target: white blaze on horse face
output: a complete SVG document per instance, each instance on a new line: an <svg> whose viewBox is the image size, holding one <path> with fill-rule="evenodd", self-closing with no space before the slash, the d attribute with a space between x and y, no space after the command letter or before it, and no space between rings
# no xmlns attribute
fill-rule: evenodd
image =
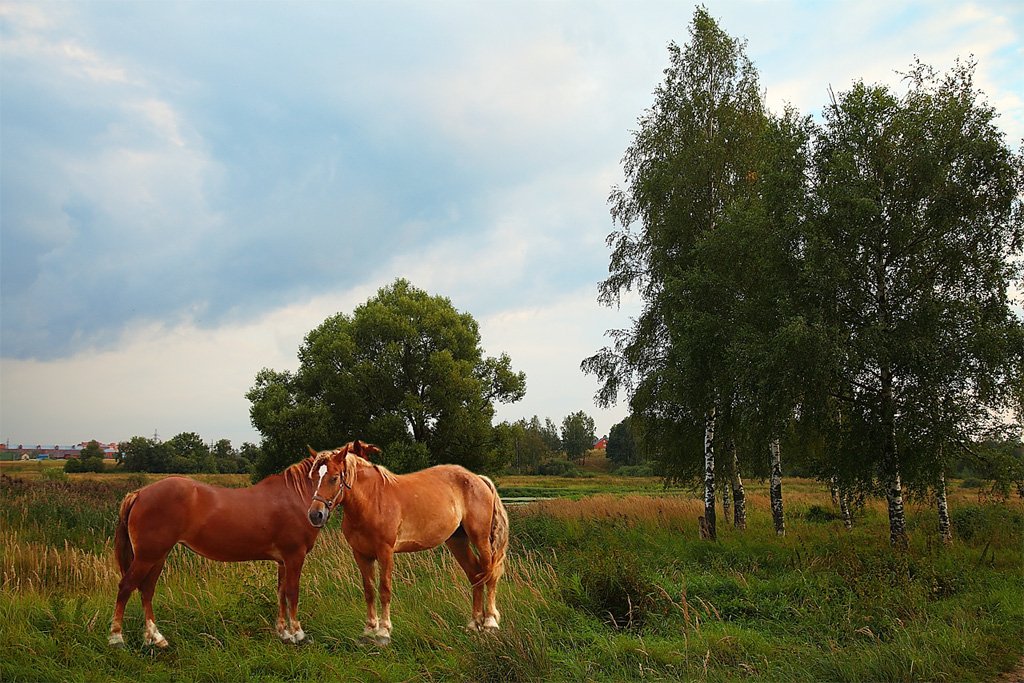
<svg viewBox="0 0 1024 683"><path fill-rule="evenodd" d="M317 492L319 489L322 484L323 479L327 472L328 468L326 464L322 464L319 468L318 472L320 477L317 487Z"/></svg>

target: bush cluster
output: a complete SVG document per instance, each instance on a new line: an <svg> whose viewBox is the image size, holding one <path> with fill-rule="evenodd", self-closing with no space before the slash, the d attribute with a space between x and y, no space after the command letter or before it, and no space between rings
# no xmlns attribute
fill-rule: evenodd
<svg viewBox="0 0 1024 683"><path fill-rule="evenodd" d="M82 458L70 458L65 462L64 471L69 473L92 472L101 473L105 471L105 465L102 458L96 457L84 457Z"/></svg>

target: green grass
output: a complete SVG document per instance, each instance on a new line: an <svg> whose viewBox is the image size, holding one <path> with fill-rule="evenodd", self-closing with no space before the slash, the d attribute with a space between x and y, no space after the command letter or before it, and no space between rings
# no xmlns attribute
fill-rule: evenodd
<svg viewBox="0 0 1024 683"><path fill-rule="evenodd" d="M112 556L112 534L119 499L140 480L72 475L67 480L0 483L0 679L8 681L64 680L199 681L252 680L425 681L511 681L754 680L987 681L1012 668L1024 652L1024 517L1019 499L1008 504L984 503L968 490L950 501L958 540L948 549L938 542L933 510L908 505L912 545L907 553L890 550L884 508L867 505L849 534L832 515L827 489L813 482L787 479L787 537L775 538L763 487L748 488L748 530L720 526L717 544L698 540L696 519L704 504L686 494L664 491L656 480L624 481L602 476L565 483L532 479L536 488L562 492L557 499L511 510L512 549L499 597L503 628L497 635L468 632L469 590L461 571L445 549L397 557L394 584L393 643L384 648L360 642L364 607L358 574L336 520L322 533L303 573L300 617L311 642L297 647L280 644L274 632L276 570L271 563L219 564L179 549L171 553L154 604L160 630L172 643L165 652L142 646L142 606L134 596L125 615L126 650L112 650L106 641L118 577ZM502 481L502 492L524 486L517 480ZM603 483L609 495L585 494Z"/></svg>

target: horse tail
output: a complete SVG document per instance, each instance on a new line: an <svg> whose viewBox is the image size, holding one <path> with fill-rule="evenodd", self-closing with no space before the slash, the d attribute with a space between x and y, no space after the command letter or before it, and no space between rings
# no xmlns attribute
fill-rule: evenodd
<svg viewBox="0 0 1024 683"><path fill-rule="evenodd" d="M495 485L487 476L481 477L492 491L493 511L490 535L490 539L492 562L491 569L480 583L495 581L503 575L509 540L509 521L507 511L500 498Z"/></svg>
<svg viewBox="0 0 1024 683"><path fill-rule="evenodd" d="M139 492L135 491L125 495L120 507L119 522L115 534L114 544L115 554L122 577L127 573L134 559L134 551L128 530L128 520L132 509L137 500Z"/></svg>

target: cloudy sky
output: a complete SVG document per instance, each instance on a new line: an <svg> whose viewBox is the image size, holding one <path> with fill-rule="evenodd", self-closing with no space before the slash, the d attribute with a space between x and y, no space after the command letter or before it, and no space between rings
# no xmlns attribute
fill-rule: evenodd
<svg viewBox="0 0 1024 683"><path fill-rule="evenodd" d="M596 304L596 284L607 276L608 192L621 178L620 158L667 65L669 41L685 42L694 6L685 2L498 1L350 2L4 2L0 3L0 390L0 439L14 444L69 443L195 431L208 440L257 441L244 396L260 368L294 369L302 337L334 312L348 312L400 276L478 319L487 355L507 352L528 378L527 398L499 409L499 419L562 417L580 409L593 415L602 434L625 415L625 407L598 411L591 401L597 382L579 371L579 362L605 344L605 330L628 326L633 303L615 311ZM1024 137L1024 14L1019 1L736 1L707 3L728 34L745 38L773 110L789 103L810 114L857 79L893 85L915 56L943 71L972 54L978 61L977 81L995 107L1012 148Z"/></svg>

